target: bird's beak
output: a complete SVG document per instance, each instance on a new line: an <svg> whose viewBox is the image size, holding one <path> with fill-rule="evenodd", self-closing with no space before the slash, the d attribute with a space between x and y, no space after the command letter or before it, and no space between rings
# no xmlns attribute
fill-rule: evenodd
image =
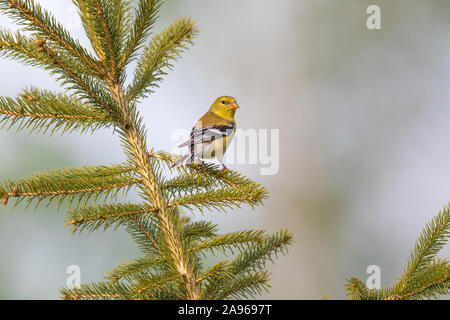
<svg viewBox="0 0 450 320"><path fill-rule="evenodd" d="M229 107L230 110L238 109L239 107L235 101L234 103L230 104Z"/></svg>

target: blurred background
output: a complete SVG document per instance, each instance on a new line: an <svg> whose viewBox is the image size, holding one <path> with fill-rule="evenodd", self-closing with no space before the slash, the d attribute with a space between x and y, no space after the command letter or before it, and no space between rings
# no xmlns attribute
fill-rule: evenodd
<svg viewBox="0 0 450 320"><path fill-rule="evenodd" d="M366 272L368 265L379 265L381 272L381 287L389 285L400 275L416 239L425 224L450 201L450 107L450 41L450 2L446 0L398 0L394 1L328 0L239 1L169 0L162 8L155 33L181 15L189 16L197 21L201 31L190 51L186 52L155 93L139 106L149 130L148 142L156 149L174 150L173 131L188 129L219 95L234 95L241 106L237 116L238 126L244 129L280 129L279 172L274 175L260 175L261 164L230 164L231 169L240 171L269 188L270 197L262 208L237 210L226 214L213 212L202 217L220 224L223 231L250 228L262 228L272 232L287 227L296 237L287 256L281 256L270 266L272 287L263 299L316 299L327 296L333 299L345 299L344 282L355 275L365 281L370 276ZM104 274L118 264L141 255L124 229L71 236L64 224L64 209L39 207L36 211L20 206L13 211L10 206L0 210L0 299L59 299L59 287L65 286L67 277L66 268L70 265L80 265L82 283L101 280ZM33 172L62 167L119 163L124 160L118 137L108 130L100 131L93 135L45 136L2 130L0 134L0 177L15 179ZM46 72L1 59L0 95L13 96L28 85L55 90L61 90ZM41 1L83 44L88 45L70 0ZM366 9L372 3L381 7L381 30L368 30ZM10 19L0 15L0 26L15 29ZM450 252L448 245L439 255L447 258Z"/></svg>

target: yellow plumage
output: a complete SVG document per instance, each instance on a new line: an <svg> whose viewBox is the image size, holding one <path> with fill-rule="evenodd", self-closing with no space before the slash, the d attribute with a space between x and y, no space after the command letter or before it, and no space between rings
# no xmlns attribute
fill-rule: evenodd
<svg viewBox="0 0 450 320"><path fill-rule="evenodd" d="M236 128L236 123L234 119L235 113L239 107L235 98L228 96L221 96L214 102L210 108L194 125L189 139L179 146L189 146L189 152L172 166L188 165L197 158L217 158L222 165L224 171L227 167L223 164L222 159L224 154L234 135Z"/></svg>

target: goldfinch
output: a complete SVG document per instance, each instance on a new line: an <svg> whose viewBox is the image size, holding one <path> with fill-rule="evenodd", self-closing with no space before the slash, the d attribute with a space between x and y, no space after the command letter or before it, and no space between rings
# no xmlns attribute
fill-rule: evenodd
<svg viewBox="0 0 450 320"><path fill-rule="evenodd" d="M235 98L228 96L221 96L212 104L210 108L194 125L191 131L189 139L178 146L179 147L187 146L189 149L187 153L175 163L172 167L185 166L190 164L200 158L204 158L208 159L215 158L222 164L222 171L228 170L222 160L225 152L233 137L236 130L236 123L234 119L236 111L239 107Z"/></svg>

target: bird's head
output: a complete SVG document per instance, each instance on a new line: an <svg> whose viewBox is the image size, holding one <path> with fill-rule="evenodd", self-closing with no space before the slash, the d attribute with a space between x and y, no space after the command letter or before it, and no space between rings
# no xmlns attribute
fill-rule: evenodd
<svg viewBox="0 0 450 320"><path fill-rule="evenodd" d="M233 120L236 111L239 107L236 101L236 99L230 96L222 96L216 99L216 100L211 107L211 111L224 118L228 119Z"/></svg>

